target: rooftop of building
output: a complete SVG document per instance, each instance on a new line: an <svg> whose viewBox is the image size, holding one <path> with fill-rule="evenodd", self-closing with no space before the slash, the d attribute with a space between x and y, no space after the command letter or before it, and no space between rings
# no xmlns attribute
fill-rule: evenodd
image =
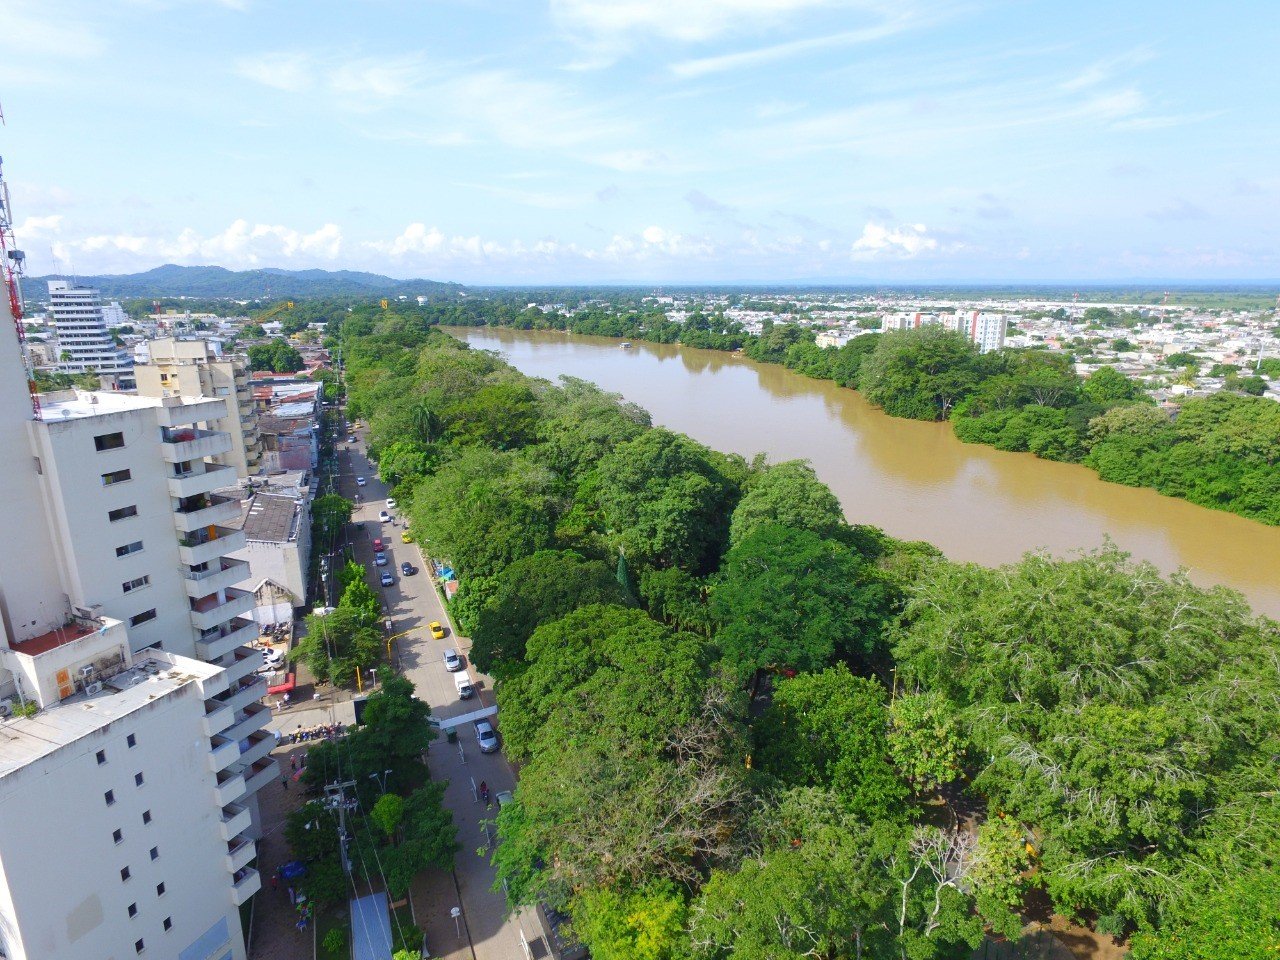
<svg viewBox="0 0 1280 960"><path fill-rule="evenodd" d="M115 722L194 681L209 679L223 668L159 651L149 651L144 655L138 656L129 667L104 680L101 692L95 694L79 693L28 718L16 718L0 721L0 779L75 741Z"/></svg>
<svg viewBox="0 0 1280 960"><path fill-rule="evenodd" d="M170 407L208 402L207 398L170 398L144 397L133 394L113 391L86 391L78 390L54 391L40 394L42 421L49 422L120 413L163 406Z"/></svg>
<svg viewBox="0 0 1280 960"><path fill-rule="evenodd" d="M268 542L288 542L296 539L297 533L296 527L297 501L292 497L260 492L242 503L242 527L247 539Z"/></svg>
<svg viewBox="0 0 1280 960"><path fill-rule="evenodd" d="M73 620L66 625L49 632L12 644L11 648L16 652L31 656L38 656L64 645L72 643L98 631L102 625L84 620Z"/></svg>

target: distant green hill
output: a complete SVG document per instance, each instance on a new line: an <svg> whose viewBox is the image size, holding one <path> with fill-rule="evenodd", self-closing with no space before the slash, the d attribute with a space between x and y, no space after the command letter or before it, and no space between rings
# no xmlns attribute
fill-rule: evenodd
<svg viewBox="0 0 1280 960"><path fill-rule="evenodd" d="M460 284L421 279L401 280L361 271L288 270L269 268L236 272L219 266L183 266L168 264L142 273L74 277L79 284L99 289L104 296L113 298L172 297L230 298L239 300L372 295L447 295L463 290ZM69 279L61 274L25 279L23 292L31 301L44 299L47 291L46 280Z"/></svg>

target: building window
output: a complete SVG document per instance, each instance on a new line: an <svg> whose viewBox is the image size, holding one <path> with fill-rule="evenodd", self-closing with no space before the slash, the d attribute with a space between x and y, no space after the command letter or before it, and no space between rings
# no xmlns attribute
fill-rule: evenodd
<svg viewBox="0 0 1280 960"><path fill-rule="evenodd" d="M104 799L107 806L113 805L115 801L114 794L113 790L109 790L104 793Z"/></svg>
<svg viewBox="0 0 1280 960"><path fill-rule="evenodd" d="M172 921L171 917L166 917L163 921L163 929L167 931L171 930L172 926Z"/></svg>
<svg viewBox="0 0 1280 960"><path fill-rule="evenodd" d="M144 777L142 772L135 773L135 785L139 786L143 785L144 781Z"/></svg>
<svg viewBox="0 0 1280 960"><path fill-rule="evenodd" d="M127 909L128 915L131 918L136 917L138 912L138 908L136 902L130 904Z"/></svg>
<svg viewBox="0 0 1280 960"><path fill-rule="evenodd" d="M106 756L105 751L96 751L96 760L98 765L106 764Z"/></svg>
<svg viewBox="0 0 1280 960"><path fill-rule="evenodd" d="M120 874L122 882L128 881L131 877L131 873L130 868L127 866L120 870Z"/></svg>
<svg viewBox="0 0 1280 960"><path fill-rule="evenodd" d="M131 480L131 470L124 469L102 474L101 477L102 485L106 486Z"/></svg>
<svg viewBox="0 0 1280 960"><path fill-rule="evenodd" d="M133 542L116 548L116 557L124 557L143 550L143 541L135 541Z"/></svg>
<svg viewBox="0 0 1280 960"><path fill-rule="evenodd" d="M153 861L157 860L159 857L158 847L152 847L149 852L150 854L150 859Z"/></svg>
<svg viewBox="0 0 1280 960"><path fill-rule="evenodd" d="M145 810L142 815L142 820L145 825L150 823L152 819L151 810Z"/></svg>
<svg viewBox="0 0 1280 960"><path fill-rule="evenodd" d="M150 575L144 575L144 576L122 583L122 592L127 593L150 585Z"/></svg>
<svg viewBox="0 0 1280 960"><path fill-rule="evenodd" d="M136 504L108 511L108 517L110 522L114 522L132 517L137 516L138 512Z"/></svg>
<svg viewBox="0 0 1280 960"><path fill-rule="evenodd" d="M124 440L123 433L118 432L95 436L94 441L96 450L100 452L123 447L125 445Z"/></svg>
<svg viewBox="0 0 1280 960"><path fill-rule="evenodd" d="M126 740L128 748L134 748L137 742L136 735L131 733L127 735Z"/></svg>
<svg viewBox="0 0 1280 960"><path fill-rule="evenodd" d="M157 897L164 897L166 890L165 884L166 883L162 882L156 885L156 893Z"/></svg>
<svg viewBox="0 0 1280 960"><path fill-rule="evenodd" d="M156 619L157 615L157 611L153 608L131 617L129 621L130 625L135 627L152 620Z"/></svg>
<svg viewBox="0 0 1280 960"><path fill-rule="evenodd" d="M136 953L140 954L144 952L145 948L144 939L140 939L134 943Z"/></svg>

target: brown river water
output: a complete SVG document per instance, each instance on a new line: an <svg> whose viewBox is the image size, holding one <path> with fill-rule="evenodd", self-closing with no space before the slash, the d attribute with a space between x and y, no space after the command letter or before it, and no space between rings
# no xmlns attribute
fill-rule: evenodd
<svg viewBox="0 0 1280 960"><path fill-rule="evenodd" d="M959 442L948 425L891 418L873 408L855 391L726 353L637 342L627 350L611 339L497 329L460 329L452 331L475 348L497 350L523 373L552 380L564 375L591 381L648 409L656 424L684 433L713 448L749 457L763 451L771 462L805 458L839 497L850 522L877 525L896 538L928 540L952 559L999 565L1041 548L1059 556L1100 546L1106 536L1137 558L1149 560L1166 572L1183 566L1198 584L1224 584L1244 593L1256 611L1280 618L1280 529L1155 493L1101 481L1087 468Z"/></svg>

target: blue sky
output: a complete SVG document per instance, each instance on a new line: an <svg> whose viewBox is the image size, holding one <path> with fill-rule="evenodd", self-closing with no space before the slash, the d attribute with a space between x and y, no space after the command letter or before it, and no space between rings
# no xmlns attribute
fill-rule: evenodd
<svg viewBox="0 0 1280 960"><path fill-rule="evenodd" d="M1280 72L1274 68L1280 3L1160 0L471 0L0 0L0 149L31 271L51 272L70 260L78 273L135 271L166 263L361 269L474 283L624 281L1269 279L1280 277Z"/></svg>

